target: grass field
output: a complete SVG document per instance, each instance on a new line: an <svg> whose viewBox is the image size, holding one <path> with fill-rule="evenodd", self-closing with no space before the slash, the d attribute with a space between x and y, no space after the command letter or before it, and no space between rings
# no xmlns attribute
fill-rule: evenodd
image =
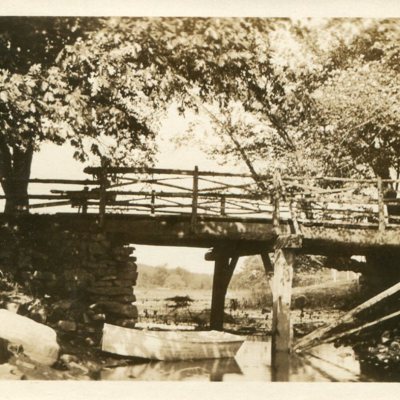
<svg viewBox="0 0 400 400"><path fill-rule="evenodd" d="M209 310L211 306L211 290L194 290L159 288L148 289L137 287L135 290L139 315L139 323L155 324L160 323L168 324L207 325L209 321ZM321 324L331 321L342 313L342 309L348 308L357 302L358 287L357 280L349 281L328 282L311 286L297 287L293 289L292 316L294 325ZM272 317L271 313L272 297L269 292L265 295L261 304L254 298L260 295L247 290L230 290L227 294L225 306L226 315L225 320L228 326L235 325L243 327L253 327L258 330L269 331ZM189 296L193 301L189 307L176 310L170 306L175 303L165 300L175 296ZM231 298L239 301L239 307L233 311L230 307ZM304 308L300 309L296 300L300 297L305 297Z"/></svg>

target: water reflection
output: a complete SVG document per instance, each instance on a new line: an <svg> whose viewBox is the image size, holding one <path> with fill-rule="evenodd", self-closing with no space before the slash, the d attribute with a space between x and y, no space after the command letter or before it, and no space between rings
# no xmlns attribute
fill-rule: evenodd
<svg viewBox="0 0 400 400"><path fill-rule="evenodd" d="M222 381L226 374L241 375L242 372L234 357L225 359L188 361L177 361L159 362L153 361L148 363L130 366L119 367L111 369L104 369L101 373L101 379L106 380L124 380L128 379L146 381L162 381L169 380L176 381L199 380Z"/></svg>
<svg viewBox="0 0 400 400"><path fill-rule="evenodd" d="M270 337L261 338L250 338L244 343L235 358L215 360L187 361L175 362L152 362L136 365L104 369L101 373L101 379L106 380L179 381L195 380L200 381L275 381L320 382L332 381L349 382L362 380L359 364L352 349L347 347L336 348L329 344L324 344L301 356L294 354L276 354L274 361L274 368L271 367Z"/></svg>

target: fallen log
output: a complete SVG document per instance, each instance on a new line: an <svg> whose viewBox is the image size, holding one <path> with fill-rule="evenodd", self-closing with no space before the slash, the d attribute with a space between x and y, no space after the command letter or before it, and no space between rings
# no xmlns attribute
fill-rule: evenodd
<svg viewBox="0 0 400 400"><path fill-rule="evenodd" d="M360 305L349 311L337 320L331 324L319 328L307 335L301 339L294 345L293 349L296 351L300 351L300 350L310 346L314 342L318 341L319 342L322 340L323 336L333 329L344 323L351 322L357 314L366 309L374 305L395 294L400 291L400 281L398 283L375 296Z"/></svg>
<svg viewBox="0 0 400 400"><path fill-rule="evenodd" d="M57 361L60 348L56 339L56 332L48 326L38 323L26 317L14 313L4 309L0 309L0 338L4 339L15 345L22 346L24 353L36 362L47 365L52 365Z"/></svg>

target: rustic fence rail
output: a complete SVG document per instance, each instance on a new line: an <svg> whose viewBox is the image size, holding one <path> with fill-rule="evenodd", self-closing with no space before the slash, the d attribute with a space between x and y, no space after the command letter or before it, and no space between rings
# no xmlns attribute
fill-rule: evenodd
<svg viewBox="0 0 400 400"><path fill-rule="evenodd" d="M202 216L210 216L222 218L260 218L271 221L277 227L282 220L291 222L295 230L299 230L299 224L335 224L339 226L348 224L375 228L381 231L400 223L400 194L398 190L400 180L376 179L360 179L336 177L309 177L281 176L278 171L273 175L260 175L256 183L252 175L206 171L201 171L197 167L191 170L109 167L103 164L103 167L86 168L85 172L93 179L29 179L29 208L34 212L63 212L98 213L102 222L108 213L147 214L152 216L169 214L189 215L191 223L191 227L194 232L198 218ZM4 193L0 198L6 200Z"/></svg>

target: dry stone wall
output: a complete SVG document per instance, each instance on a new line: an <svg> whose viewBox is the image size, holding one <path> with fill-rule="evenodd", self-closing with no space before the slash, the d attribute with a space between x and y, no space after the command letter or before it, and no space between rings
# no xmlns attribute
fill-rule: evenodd
<svg viewBox="0 0 400 400"><path fill-rule="evenodd" d="M98 343L104 321L110 323L126 327L134 327L138 315L133 288L137 279L137 270L136 259L132 254L134 249L117 242L101 233L79 233L59 230L56 225L43 229L23 228L17 225L0 226L0 270L2 274L8 274L27 293L37 298L45 309L33 316L41 322L46 323L63 332L85 337L91 343Z"/></svg>

